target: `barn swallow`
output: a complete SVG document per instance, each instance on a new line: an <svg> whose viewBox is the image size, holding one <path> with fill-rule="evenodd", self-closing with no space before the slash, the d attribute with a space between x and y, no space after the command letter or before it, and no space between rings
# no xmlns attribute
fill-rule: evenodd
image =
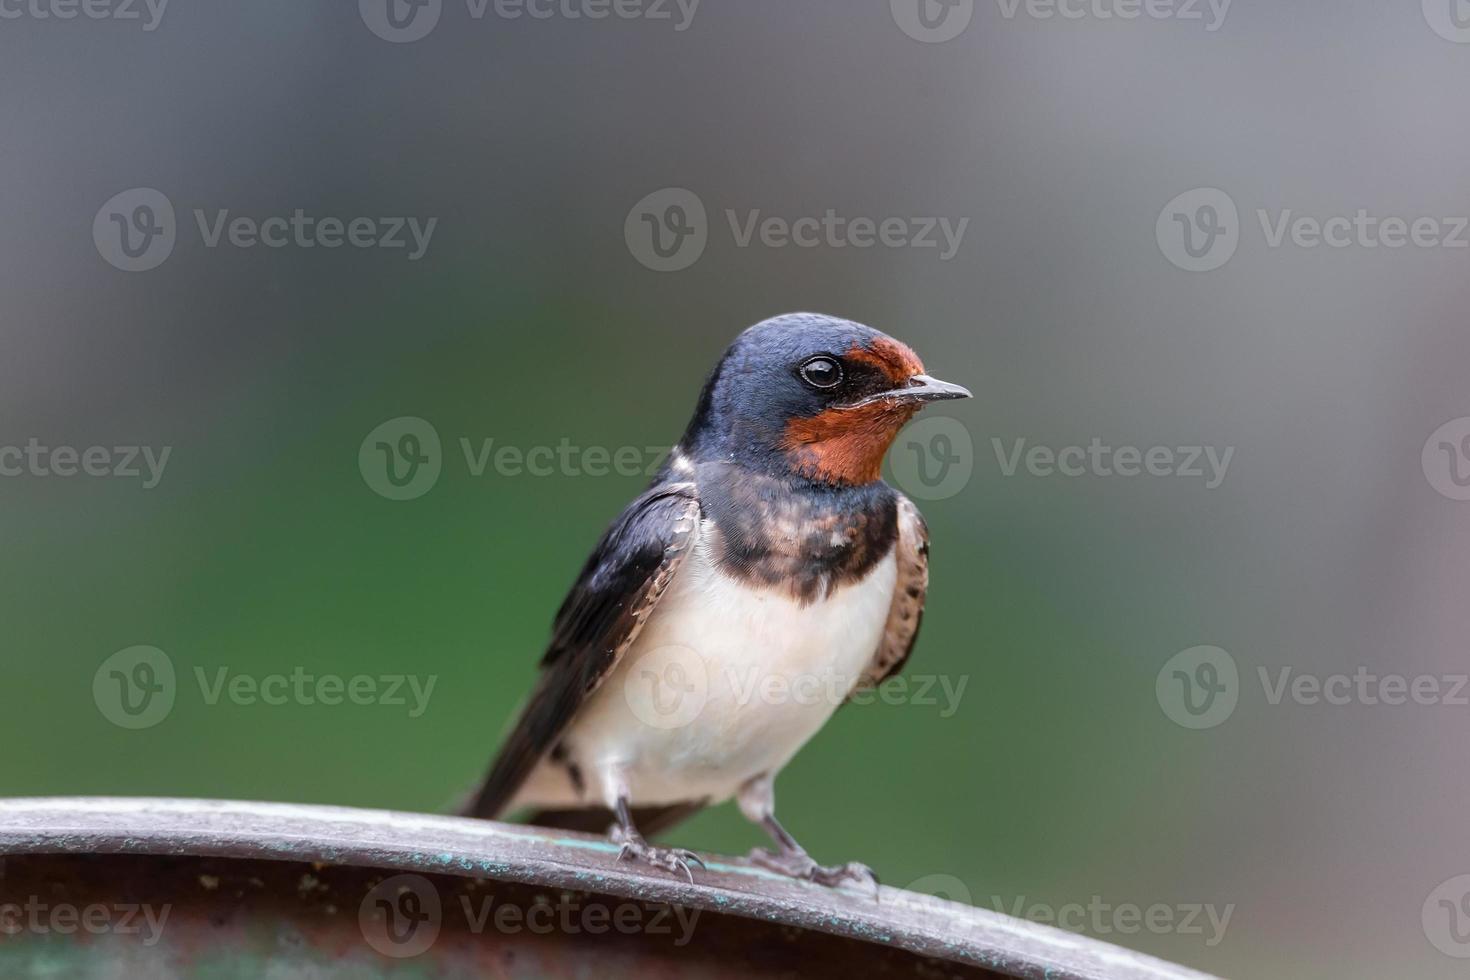
<svg viewBox="0 0 1470 980"><path fill-rule="evenodd" d="M876 686L902 669L918 634L928 582L928 533L917 507L881 479L883 457L902 427L929 402L971 397L966 388L932 378L910 347L868 326L824 315L791 313L749 327L730 345L704 385L688 428L646 491L632 501L604 534L558 612L537 682L484 781L460 813L487 819L530 808L535 825L608 832L623 857L693 877L688 864L704 865L691 851L655 847L644 838L703 808L734 799L747 819L764 827L777 847L752 851L751 861L774 871L827 885L876 880L863 864L819 866L775 818L775 776L854 692ZM675 694L695 689L701 696L694 714L663 725L631 696L648 662L661 659Z"/></svg>

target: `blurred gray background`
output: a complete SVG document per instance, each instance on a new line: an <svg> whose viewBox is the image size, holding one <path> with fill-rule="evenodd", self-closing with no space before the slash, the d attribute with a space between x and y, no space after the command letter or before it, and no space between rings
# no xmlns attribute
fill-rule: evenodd
<svg viewBox="0 0 1470 980"><path fill-rule="evenodd" d="M810 308L867 321L912 343L932 371L977 393L895 447L895 468L931 449L961 468L937 490L912 466L894 478L921 502L935 538L929 613L910 671L967 685L954 712L915 702L844 709L788 771L780 787L785 822L824 860L866 859L884 879L1042 918L1091 905L1071 927L1231 977L1462 977L1470 951L1465 698L1470 472L1466 90L1470 79L1470 13L1451 0L1237 0L1232 5L1096 0L1049 5L911 0L719 0L592 20L586 0L516 19L451 0L387 20L384 2L170 2L158 16L59 19L49 0L0 0L0 447L170 447L158 482L15 467L0 478L0 620L5 624L0 733L11 747L0 792L203 795L437 810L471 783L531 680L550 619L589 546L645 477L469 470L460 445L664 447L679 435L705 372L738 329L775 313ZM315 673L436 675L429 709L207 700L195 672L259 675ZM198 223L289 216L313 218L437 221L420 258L409 248L209 245ZM1016 440L1057 451L1097 439L1110 446L1232 449L1223 480L1007 465ZM729 222L827 215L845 220L968 220L957 251L824 237L812 248L738 237ZM136 730L116 723L92 685L105 659L137 644L164 650L179 676L168 717ZM438 481L414 500L390 500L357 459L374 427L406 415L427 420L442 441ZM687 845L741 854L759 839L730 808L705 814L675 835ZM705 246L661 272L640 230L681 215ZM1358 216L1314 248L1310 224ZM1394 674L1424 696L1385 704ZM1154 928L1115 910L1162 908ZM1312 679L1345 696L1312 698Z"/></svg>

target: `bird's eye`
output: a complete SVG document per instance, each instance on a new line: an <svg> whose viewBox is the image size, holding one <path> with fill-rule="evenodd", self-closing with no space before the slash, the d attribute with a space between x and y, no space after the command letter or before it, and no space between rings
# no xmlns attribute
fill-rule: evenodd
<svg viewBox="0 0 1470 980"><path fill-rule="evenodd" d="M800 374L804 381L816 389L829 389L838 385L843 379L842 367L830 357L818 356L807 361L800 367Z"/></svg>

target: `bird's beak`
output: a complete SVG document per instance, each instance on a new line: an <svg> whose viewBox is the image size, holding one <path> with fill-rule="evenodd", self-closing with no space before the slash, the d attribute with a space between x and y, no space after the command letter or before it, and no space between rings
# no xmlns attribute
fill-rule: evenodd
<svg viewBox="0 0 1470 980"><path fill-rule="evenodd" d="M943 381L923 374L910 377L908 387L896 389L892 394L903 399L924 402L970 398L973 394L963 386Z"/></svg>
<svg viewBox="0 0 1470 980"><path fill-rule="evenodd" d="M921 404L934 401L969 398L973 396L971 392L962 386L943 381L924 374L919 374L911 377L901 386L873 394L845 407L858 408L878 402L916 403Z"/></svg>

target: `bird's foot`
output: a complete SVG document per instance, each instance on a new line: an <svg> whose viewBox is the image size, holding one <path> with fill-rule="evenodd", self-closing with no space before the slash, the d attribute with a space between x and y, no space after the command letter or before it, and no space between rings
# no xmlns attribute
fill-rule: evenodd
<svg viewBox="0 0 1470 980"><path fill-rule="evenodd" d="M810 881L828 887L834 887L846 882L872 887L876 898L878 892L879 881L873 871L865 865L855 862L832 866L820 866L803 850L776 852L763 848L756 848L748 855L748 860L760 867L797 879Z"/></svg>
<svg viewBox="0 0 1470 980"><path fill-rule="evenodd" d="M619 860L639 861L650 866L675 873L682 873L692 885L694 878L690 865L694 864L705 870L706 866L702 859L694 852L684 849L655 847L642 838L614 832L613 841L621 844Z"/></svg>

